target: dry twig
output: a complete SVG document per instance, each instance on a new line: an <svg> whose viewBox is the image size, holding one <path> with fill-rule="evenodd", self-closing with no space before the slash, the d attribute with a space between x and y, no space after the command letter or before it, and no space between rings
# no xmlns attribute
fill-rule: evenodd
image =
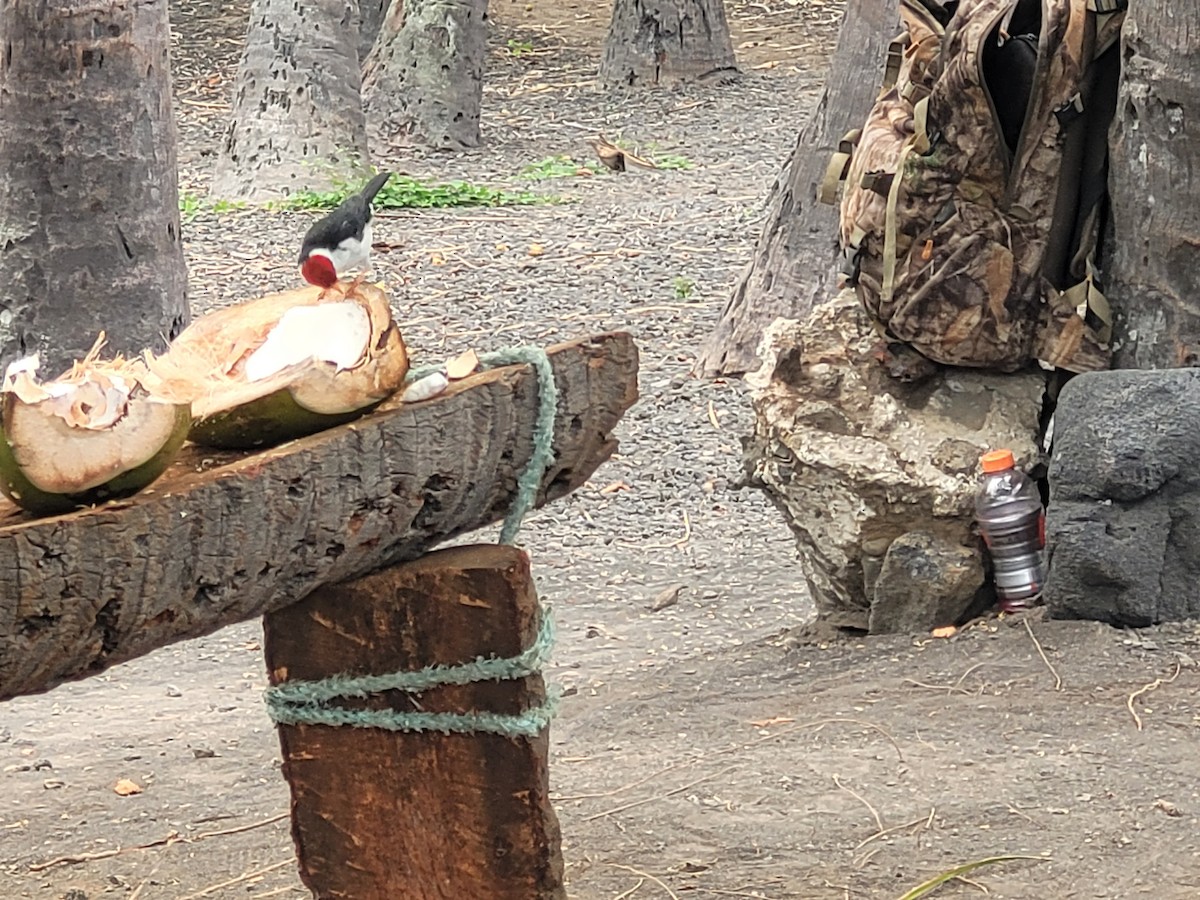
<svg viewBox="0 0 1200 900"><path fill-rule="evenodd" d="M877 825L877 834L886 831L877 809L872 805L860 794L842 783L836 774L832 776L834 784L839 788L861 802L870 811L874 818Z"/></svg>
<svg viewBox="0 0 1200 900"><path fill-rule="evenodd" d="M658 800L662 800L679 793L698 784L724 774L729 771L728 767L719 771L707 774L686 784L659 795L639 799L605 811L591 815L584 820L589 822L601 818Z"/></svg>
<svg viewBox="0 0 1200 900"><path fill-rule="evenodd" d="M609 866L628 871L637 876L652 881L661 887L672 900L679 900L678 896L667 884L657 877L649 873L642 871L630 866L613 863L608 863Z"/></svg>
<svg viewBox="0 0 1200 900"><path fill-rule="evenodd" d="M110 858L127 852L154 849L180 843L191 843L210 838L235 834L272 824L288 817L290 813L284 812L265 820L233 828L200 833L192 837L185 837L176 831L172 831L162 838L142 844L116 848L92 853L84 853L64 855L44 862L32 864L28 867L28 871L33 872L43 871L61 865L76 864Z"/></svg>
<svg viewBox="0 0 1200 900"><path fill-rule="evenodd" d="M1023 618L1022 622L1038 653L1046 666L1055 679L1055 691L1062 691L1062 680L1054 666L1051 664L1040 643L1034 634L1028 620Z"/></svg>
<svg viewBox="0 0 1200 900"><path fill-rule="evenodd" d="M1135 691L1130 694L1127 700L1127 707L1135 721L1138 732L1143 731L1143 722L1134 707L1134 701L1137 697L1156 689L1163 684L1170 683L1177 679L1181 671L1181 665L1177 661L1175 671L1171 677L1166 679L1158 678Z"/></svg>
<svg viewBox="0 0 1200 900"><path fill-rule="evenodd" d="M210 895L215 891L247 882L279 869L289 864L294 864L295 859L289 858L258 870L248 872L227 881L211 885L196 893L188 895L179 900L197 900Z"/></svg>

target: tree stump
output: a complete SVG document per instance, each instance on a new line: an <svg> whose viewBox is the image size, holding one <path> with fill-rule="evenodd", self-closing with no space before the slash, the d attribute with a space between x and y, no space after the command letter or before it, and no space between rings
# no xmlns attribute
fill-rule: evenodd
<svg viewBox="0 0 1200 900"><path fill-rule="evenodd" d="M545 727L532 736L510 737L495 733L448 733L315 724L280 724L284 774L291 788L293 833L304 883L322 900L565 900L559 829L548 795L548 733ZM272 684L318 680L334 674L375 675L470 663L481 657L514 658L535 643L540 629L540 615L527 554L510 546L480 545L447 549L348 583L322 587L300 603L265 616L265 654ZM335 701L342 709L514 716L543 707L547 697L542 677L537 673L514 679L441 686L416 694L393 689L361 699Z"/></svg>

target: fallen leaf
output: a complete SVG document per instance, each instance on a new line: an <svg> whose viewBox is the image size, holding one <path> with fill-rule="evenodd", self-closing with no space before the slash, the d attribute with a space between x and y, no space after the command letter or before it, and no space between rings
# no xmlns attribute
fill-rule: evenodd
<svg viewBox="0 0 1200 900"><path fill-rule="evenodd" d="M448 380L459 380L467 377L479 367L479 357L473 348L446 362L445 371Z"/></svg>
<svg viewBox="0 0 1200 900"><path fill-rule="evenodd" d="M528 255L536 257L544 254L545 250L542 244L534 243L529 246Z"/></svg>
<svg viewBox="0 0 1200 900"><path fill-rule="evenodd" d="M777 716L769 719L759 720L752 720L748 723L757 728L763 728L775 725L786 724L796 721L792 718Z"/></svg>
<svg viewBox="0 0 1200 900"><path fill-rule="evenodd" d="M660 611L676 604L682 590L686 586L682 584L678 584L669 587L661 591L654 599L649 607L649 611L654 612Z"/></svg>
<svg viewBox="0 0 1200 900"><path fill-rule="evenodd" d="M956 634L958 629L952 625L935 628L931 631L931 636L935 638L948 638Z"/></svg>
<svg viewBox="0 0 1200 900"><path fill-rule="evenodd" d="M120 796L128 796L142 793L143 789L141 786L129 779L121 779L116 782L113 789L116 794Z"/></svg>

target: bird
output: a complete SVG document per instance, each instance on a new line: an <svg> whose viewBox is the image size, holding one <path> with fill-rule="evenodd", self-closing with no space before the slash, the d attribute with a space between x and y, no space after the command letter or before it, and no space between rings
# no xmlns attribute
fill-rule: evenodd
<svg viewBox="0 0 1200 900"><path fill-rule="evenodd" d="M304 235L298 261L302 277L311 284L324 288L331 288L346 270L357 267L365 267L368 262L372 242L371 227L372 212L371 203L390 177L392 172L380 172L371 179L361 191L348 197L330 213L312 225Z"/></svg>

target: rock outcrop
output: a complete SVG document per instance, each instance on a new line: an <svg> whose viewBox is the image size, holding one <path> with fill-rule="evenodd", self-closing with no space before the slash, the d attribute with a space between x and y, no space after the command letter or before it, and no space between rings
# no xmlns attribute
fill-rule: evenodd
<svg viewBox="0 0 1200 900"><path fill-rule="evenodd" d="M973 518L979 456L991 448L1008 447L1025 468L1039 461L1038 435L1045 380L1039 371L1009 375L939 367L903 347L882 340L852 294L846 290L802 321L778 319L766 332L759 354L764 366L749 377L757 424L745 452L750 482L762 488L784 514L796 536L811 593L823 624L875 632L918 631L950 623L989 606L993 599Z"/></svg>
<svg viewBox="0 0 1200 900"><path fill-rule="evenodd" d="M1193 369L1152 371L1122 370L1091 373L1072 379L1061 391L1055 415L1047 524L1049 569L1045 600L1053 617L1093 619L1121 626L1143 626L1200 615L1200 371Z"/></svg>

